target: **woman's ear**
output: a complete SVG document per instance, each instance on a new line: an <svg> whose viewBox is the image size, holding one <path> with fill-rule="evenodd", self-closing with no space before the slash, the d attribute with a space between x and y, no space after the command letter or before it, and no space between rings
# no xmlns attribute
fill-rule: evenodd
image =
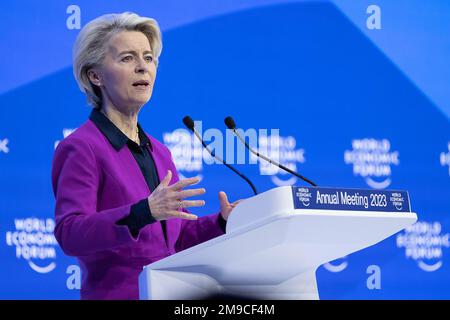
<svg viewBox="0 0 450 320"><path fill-rule="evenodd" d="M87 73L89 79L91 83L95 85L100 87L102 84L102 79L100 73L95 69L89 69Z"/></svg>

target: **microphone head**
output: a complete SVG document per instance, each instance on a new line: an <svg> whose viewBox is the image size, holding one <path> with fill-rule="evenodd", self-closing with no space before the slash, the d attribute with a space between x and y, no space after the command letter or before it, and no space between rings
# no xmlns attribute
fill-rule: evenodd
<svg viewBox="0 0 450 320"><path fill-rule="evenodd" d="M234 130L236 127L236 125L232 117L230 116L229 116L225 118L224 121L226 125L229 129Z"/></svg>
<svg viewBox="0 0 450 320"><path fill-rule="evenodd" d="M182 121L183 121L184 125L191 131L194 131L194 125L195 127L193 119L189 116L185 116Z"/></svg>

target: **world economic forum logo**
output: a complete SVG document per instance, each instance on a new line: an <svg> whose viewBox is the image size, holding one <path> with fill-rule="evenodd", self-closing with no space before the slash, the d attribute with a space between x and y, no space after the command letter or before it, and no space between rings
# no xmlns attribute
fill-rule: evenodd
<svg viewBox="0 0 450 320"><path fill-rule="evenodd" d="M386 139L378 140L371 138L367 138L363 139L354 139L352 142L352 150L346 150L344 154L344 163L353 165L353 172L354 176L362 176L369 187L376 189L385 189L391 184L392 166L399 166L399 151L391 151L391 145L390 141Z"/></svg>
<svg viewBox="0 0 450 320"><path fill-rule="evenodd" d="M197 140L195 136L184 129L176 129L175 131L163 133L163 139L164 143L170 150L176 167L179 173L181 179L195 176L202 180L203 176L199 173L203 170L203 149L201 143Z"/></svg>
<svg viewBox="0 0 450 320"><path fill-rule="evenodd" d="M443 261L444 249L448 249L450 245L449 237L449 233L445 233L442 229L441 223L437 221L430 222L424 221L420 221L408 227L401 233L397 235L396 240L397 248L404 248L406 258L416 261L419 268L428 272L433 272L441 268Z"/></svg>
<svg viewBox="0 0 450 320"><path fill-rule="evenodd" d="M39 273L48 273L54 270L56 266L55 260L56 260L56 248L58 244L53 234L55 224L53 219L41 219L30 217L31 218L19 219L14 219L14 230L8 231L6 233L6 243L8 246L15 247L15 255L18 260L24 259L27 262L31 269Z"/></svg>
<svg viewBox="0 0 450 320"><path fill-rule="evenodd" d="M311 202L312 196L312 194L309 188L303 187L299 188L298 187L296 194L297 199L302 203L304 207L309 207Z"/></svg>
<svg viewBox="0 0 450 320"><path fill-rule="evenodd" d="M270 159L282 164L293 171L297 171L297 164L301 164L305 163L305 150L302 148L297 148L297 140L292 136L287 136L271 135L267 136L261 135L258 140L259 146L259 152L265 155ZM297 178L273 165L264 160L259 160L259 167L261 175L270 175L273 183L277 186L282 186L293 185L297 180ZM252 154L251 156L253 160L257 157Z"/></svg>
<svg viewBox="0 0 450 320"><path fill-rule="evenodd" d="M441 152L440 157L440 162L443 167L447 166L448 167L449 177L450 175L450 143L449 141L447 146L448 148L448 152Z"/></svg>

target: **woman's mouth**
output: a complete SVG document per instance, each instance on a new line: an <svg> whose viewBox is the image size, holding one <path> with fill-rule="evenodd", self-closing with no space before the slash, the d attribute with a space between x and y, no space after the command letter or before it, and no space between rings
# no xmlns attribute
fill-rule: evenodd
<svg viewBox="0 0 450 320"><path fill-rule="evenodd" d="M150 82L146 80L140 80L138 81L137 81L132 84L134 87L141 88L147 88L150 84Z"/></svg>

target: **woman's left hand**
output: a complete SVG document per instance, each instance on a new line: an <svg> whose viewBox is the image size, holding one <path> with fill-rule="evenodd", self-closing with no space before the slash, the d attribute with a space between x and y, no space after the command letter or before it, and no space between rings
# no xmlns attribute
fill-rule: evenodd
<svg viewBox="0 0 450 320"><path fill-rule="evenodd" d="M226 220L227 220L232 211L237 204L242 201L242 199L234 202L232 203L229 202L227 196L225 192L221 191L220 193L219 191L220 210L222 217Z"/></svg>

